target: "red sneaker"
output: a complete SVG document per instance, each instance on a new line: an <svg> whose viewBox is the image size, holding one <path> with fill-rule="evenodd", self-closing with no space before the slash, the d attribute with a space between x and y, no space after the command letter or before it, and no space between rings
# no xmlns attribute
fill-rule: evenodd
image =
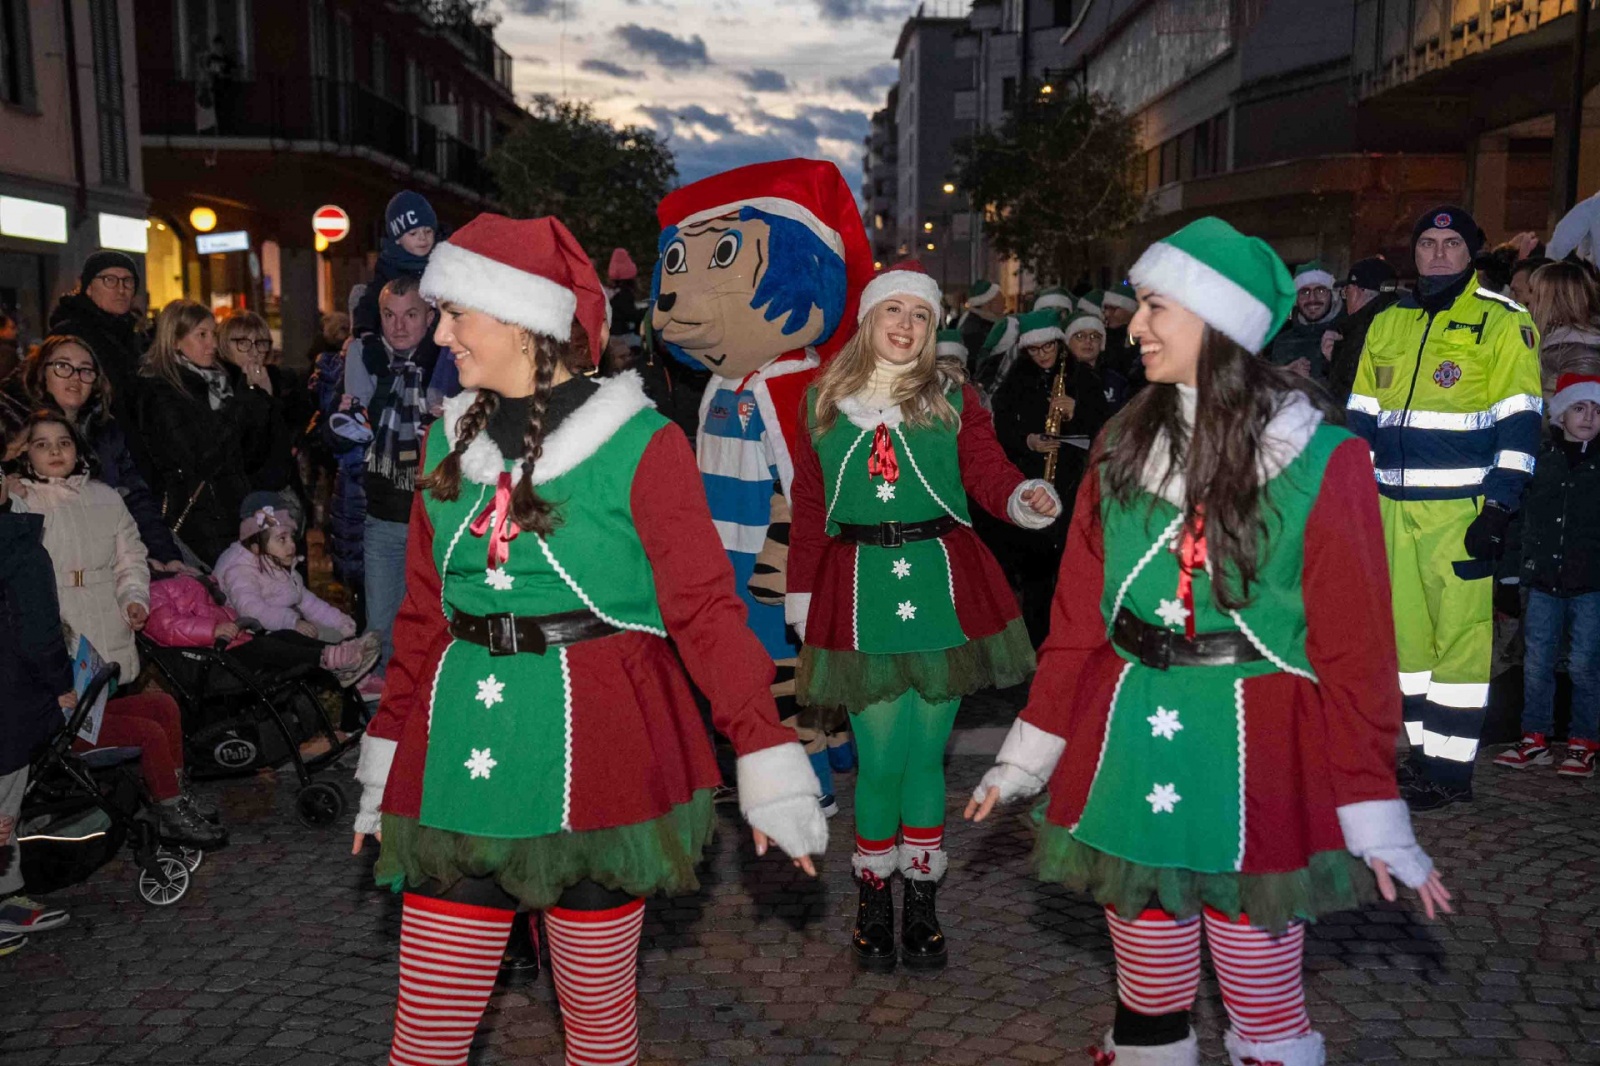
<svg viewBox="0 0 1600 1066"><path fill-rule="evenodd" d="M1494 765L1512 769L1522 770L1538 765L1548 765L1554 760L1545 733L1527 732L1517 744L1498 755L1493 761Z"/></svg>
<svg viewBox="0 0 1600 1066"><path fill-rule="evenodd" d="M1597 754L1600 754L1600 742L1578 739L1569 741L1567 756L1558 767L1557 772L1560 776L1580 778L1593 776L1596 771Z"/></svg>

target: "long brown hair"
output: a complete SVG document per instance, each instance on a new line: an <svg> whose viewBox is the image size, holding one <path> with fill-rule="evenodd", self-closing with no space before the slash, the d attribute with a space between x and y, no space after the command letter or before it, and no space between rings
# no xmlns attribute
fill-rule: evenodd
<svg viewBox="0 0 1600 1066"><path fill-rule="evenodd" d="M1559 261L1545 264L1534 271L1529 278L1530 294L1530 312L1542 336L1562 327L1594 328L1594 316L1600 312L1600 287L1586 269L1574 263Z"/></svg>
<svg viewBox="0 0 1600 1066"><path fill-rule="evenodd" d="M937 357L937 331L935 318L930 316L925 341L917 356L915 368L899 379L892 400L900 406L907 425L924 426L936 421L952 425L960 419L945 394L948 388L965 381L965 372L959 360ZM871 338L873 317L880 313L881 304L871 311L861 327L824 369L817 383L815 436L819 437L831 429L837 417L839 402L860 393L868 384L877 360Z"/></svg>
<svg viewBox="0 0 1600 1066"><path fill-rule="evenodd" d="M552 532L560 522L552 504L536 492L532 477L535 464L542 455L545 433L543 424L558 360L575 374L589 366L589 339L581 324L574 319L570 340L563 342L524 330L522 334L522 350L534 363L534 389L530 400L528 421L523 434L523 471L512 493L512 520L523 530L543 536ZM498 393L481 388L472 402L455 424L456 445L434 470L419 479L418 486L442 502L456 500L460 495L462 458L473 440L485 429L500 400Z"/></svg>
<svg viewBox="0 0 1600 1066"><path fill-rule="evenodd" d="M211 311L202 304L190 300L176 299L164 306L157 319L155 338L140 367L140 377L161 377L182 393L189 388L180 374L180 355L177 344L204 322L214 317ZM218 363L228 365L219 352Z"/></svg>
<svg viewBox="0 0 1600 1066"><path fill-rule="evenodd" d="M1337 413L1330 401L1302 378L1253 356L1224 335L1208 326L1204 331L1198 365L1195 422L1192 434L1184 427L1177 387L1156 385L1144 388L1107 426L1099 462L1104 495L1126 506L1147 490L1141 480L1149 455L1159 445L1167 448L1167 478L1183 471L1185 489L1183 510L1189 525L1202 513L1215 602L1225 610L1236 610L1249 603L1251 586L1257 580L1259 540L1265 529L1258 461L1267 424L1290 397L1302 394L1331 421Z"/></svg>
<svg viewBox="0 0 1600 1066"><path fill-rule="evenodd" d="M88 402L76 417L80 421L87 421L101 415L109 415L113 397L111 385L98 356L88 342L75 335L52 334L29 353L21 368L20 378L24 394L30 404L58 406L48 390L48 363L59 350L68 346L76 346L88 353L98 374Z"/></svg>

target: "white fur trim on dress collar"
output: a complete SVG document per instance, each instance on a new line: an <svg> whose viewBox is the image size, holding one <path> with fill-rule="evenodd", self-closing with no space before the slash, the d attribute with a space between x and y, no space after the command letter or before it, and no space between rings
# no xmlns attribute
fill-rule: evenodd
<svg viewBox="0 0 1600 1066"><path fill-rule="evenodd" d="M838 402L837 409L847 420L859 428L870 430L882 424L889 430L902 424L905 418L899 403L879 407L870 405L860 395L845 397ZM962 379L942 366L936 370L943 391L947 394L959 387Z"/></svg>
<svg viewBox="0 0 1600 1066"><path fill-rule="evenodd" d="M488 313L500 321L515 324L559 341L569 340L578 299L574 292L550 279L522 270L446 241L434 247L420 282L420 294L430 302L448 301Z"/></svg>
<svg viewBox="0 0 1600 1066"><path fill-rule="evenodd" d="M596 392L546 437L542 455L534 470L533 484L542 484L570 471L589 458L627 422L637 413L654 405L644 391L642 380L637 372L629 371L601 381ZM462 458L462 472L467 479L479 484L494 485L505 468L505 458L486 432L480 432L468 446ZM445 400L442 419L448 445L453 448L457 438L456 425L478 395L474 389ZM519 459L512 472L514 480L520 478L523 463Z"/></svg>
<svg viewBox="0 0 1600 1066"><path fill-rule="evenodd" d="M1147 248L1130 271L1129 278L1133 283L1173 299L1252 353L1260 353L1273 322L1272 312L1265 303L1231 278L1172 244L1159 241Z"/></svg>
<svg viewBox="0 0 1600 1066"><path fill-rule="evenodd" d="M1257 461L1260 484L1264 484L1277 476L1302 453L1323 420L1323 414L1299 391L1286 395L1265 429ZM1186 484L1185 471L1177 470L1167 477L1169 447L1166 433L1162 432L1153 442L1140 479L1142 487L1148 492L1158 495L1181 509L1185 503Z"/></svg>

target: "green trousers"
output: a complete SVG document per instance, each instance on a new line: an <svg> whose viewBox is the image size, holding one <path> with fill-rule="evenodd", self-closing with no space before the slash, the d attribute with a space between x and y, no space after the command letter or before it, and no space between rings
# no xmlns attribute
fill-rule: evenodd
<svg viewBox="0 0 1600 1066"><path fill-rule="evenodd" d="M945 813L944 754L960 702L959 698L936 703L925 700L912 689L895 699L874 704L850 716L857 743L859 763L855 797L856 834L861 841L882 842L894 840L900 827L931 828L943 825Z"/></svg>

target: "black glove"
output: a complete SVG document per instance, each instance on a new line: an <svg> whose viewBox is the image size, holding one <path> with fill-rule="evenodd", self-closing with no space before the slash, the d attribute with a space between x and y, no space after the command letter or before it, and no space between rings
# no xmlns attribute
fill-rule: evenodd
<svg viewBox="0 0 1600 1066"><path fill-rule="evenodd" d="M1506 535L1512 516L1511 512L1492 502L1486 502L1481 512L1468 528L1464 537L1464 546L1467 553L1472 559L1485 560L1498 559L1504 552Z"/></svg>

